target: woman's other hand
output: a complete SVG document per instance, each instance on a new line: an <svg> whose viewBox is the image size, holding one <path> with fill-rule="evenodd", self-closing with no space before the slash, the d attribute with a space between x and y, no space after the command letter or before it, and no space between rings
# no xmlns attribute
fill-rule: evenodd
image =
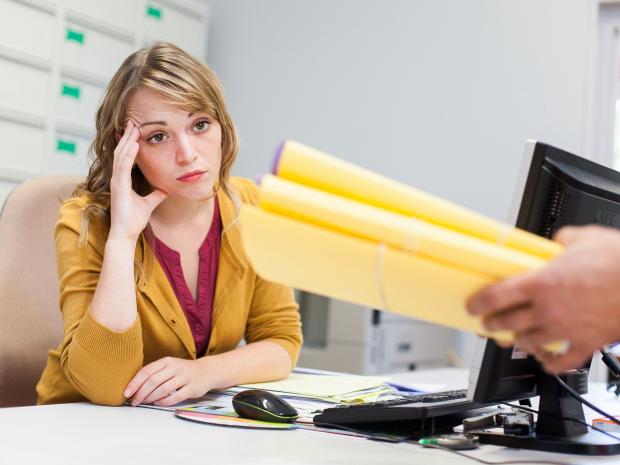
<svg viewBox="0 0 620 465"><path fill-rule="evenodd" d="M136 406L140 404L153 404L159 406L170 406L191 398L198 398L207 393L212 387L209 383L209 371L205 366L207 358L191 360L169 357L165 357L143 367L128 384L124 393L125 397L131 400L131 405Z"/></svg>

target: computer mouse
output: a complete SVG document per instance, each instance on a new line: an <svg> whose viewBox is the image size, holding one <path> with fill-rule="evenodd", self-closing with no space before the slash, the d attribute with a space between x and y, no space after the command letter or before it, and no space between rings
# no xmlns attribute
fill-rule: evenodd
<svg viewBox="0 0 620 465"><path fill-rule="evenodd" d="M242 391L236 394L231 401L234 409L240 417L257 420L271 422L292 422L298 415L298 411L282 398L268 391L256 389Z"/></svg>

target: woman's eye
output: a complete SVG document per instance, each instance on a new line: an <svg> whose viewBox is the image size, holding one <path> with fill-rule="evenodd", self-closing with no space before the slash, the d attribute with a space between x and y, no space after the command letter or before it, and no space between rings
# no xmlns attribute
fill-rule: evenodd
<svg viewBox="0 0 620 465"><path fill-rule="evenodd" d="M165 139L165 135L162 133L157 133L149 138L148 141L152 143L160 143L164 141Z"/></svg>
<svg viewBox="0 0 620 465"><path fill-rule="evenodd" d="M209 124L209 122L205 120L201 120L203 121L198 121L195 125L195 129L199 131L203 131L207 129Z"/></svg>

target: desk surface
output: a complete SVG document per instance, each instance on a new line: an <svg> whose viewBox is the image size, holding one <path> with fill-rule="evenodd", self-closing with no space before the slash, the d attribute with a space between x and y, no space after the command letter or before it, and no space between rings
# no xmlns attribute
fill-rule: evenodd
<svg viewBox="0 0 620 465"><path fill-rule="evenodd" d="M359 464L378 465L405 464L409 465L435 463L442 464L477 463L439 450L425 449L413 444L389 444L348 436L300 430L268 431L215 426L180 420L168 412L142 408L122 407L105 407L84 403L47 406L10 408L0 409L0 464L133 464L146 463L150 465L186 463L209 464L277 465L306 464ZM469 454L491 461L514 460L554 460L566 463L620 463L620 457L582 457L509 449L486 445ZM463 387L467 377L466 370L449 369L403 375L400 379L429 383L445 383L452 387ZM616 411L620 410L620 402L605 394L601 386L596 386L599 392L593 392L589 397L609 408L617 404Z"/></svg>

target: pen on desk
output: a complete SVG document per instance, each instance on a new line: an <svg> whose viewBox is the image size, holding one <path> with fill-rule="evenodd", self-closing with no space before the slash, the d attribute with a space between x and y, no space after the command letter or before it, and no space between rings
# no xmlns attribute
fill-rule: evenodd
<svg viewBox="0 0 620 465"><path fill-rule="evenodd" d="M433 447L433 446L459 450L476 449L479 445L479 441L478 436L467 434L460 434L449 434L433 437L423 438L418 441L420 445L428 447Z"/></svg>
<svg viewBox="0 0 620 465"><path fill-rule="evenodd" d="M393 382L388 380L387 384L392 387L396 389L397 391L405 393L423 393L425 392L407 385Z"/></svg>

